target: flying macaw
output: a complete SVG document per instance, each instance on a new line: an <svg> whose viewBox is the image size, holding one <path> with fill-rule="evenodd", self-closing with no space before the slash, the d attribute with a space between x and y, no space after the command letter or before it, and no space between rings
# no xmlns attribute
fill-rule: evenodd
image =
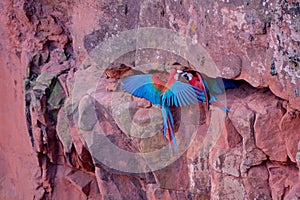
<svg viewBox="0 0 300 200"><path fill-rule="evenodd" d="M202 90L185 82L178 81L179 76L181 75L182 71L173 70L170 74L169 78L166 82L160 79L157 75L147 74L135 75L127 77L124 81L122 87L123 90L137 97L146 99L152 103L161 107L163 119L164 131L164 135L168 140L172 145L172 140L175 147L178 151L178 147L174 133L174 121L170 110L170 106L174 106L179 107L195 104L200 101L205 101L205 97Z"/></svg>
<svg viewBox="0 0 300 200"><path fill-rule="evenodd" d="M230 110L222 105L222 104L217 101L216 97L213 96L209 90L209 89L208 85L206 81L203 77L203 75L196 71L192 70L184 70L182 74L185 79L193 86L198 88L203 91L204 91L207 108L208 109L209 109L209 105L213 105L218 107L226 112L230 112ZM219 86L213 85L213 90L216 90L215 94L216 92L217 94L220 89L217 87Z"/></svg>

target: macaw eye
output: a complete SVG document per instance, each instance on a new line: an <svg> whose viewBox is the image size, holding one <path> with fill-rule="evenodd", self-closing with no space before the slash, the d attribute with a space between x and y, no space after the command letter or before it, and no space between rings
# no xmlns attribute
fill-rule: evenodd
<svg viewBox="0 0 300 200"><path fill-rule="evenodd" d="M192 77L192 74L185 72L184 74L183 72L183 76L187 81L191 81Z"/></svg>

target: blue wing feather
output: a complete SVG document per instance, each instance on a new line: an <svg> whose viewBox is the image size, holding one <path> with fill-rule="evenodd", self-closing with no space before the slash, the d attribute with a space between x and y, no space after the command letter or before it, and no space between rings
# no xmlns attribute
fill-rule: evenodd
<svg viewBox="0 0 300 200"><path fill-rule="evenodd" d="M152 103L158 105L162 104L161 103L160 90L155 87L153 83L152 77L151 73L146 75L136 75L128 77L124 80L122 87L123 90L137 97L144 98L148 100Z"/></svg>
<svg viewBox="0 0 300 200"><path fill-rule="evenodd" d="M175 81L173 85L166 91L163 93L162 97L162 101L163 105L180 107L189 105L194 104L197 102L199 102L198 98L201 93L197 88L193 86L179 81Z"/></svg>

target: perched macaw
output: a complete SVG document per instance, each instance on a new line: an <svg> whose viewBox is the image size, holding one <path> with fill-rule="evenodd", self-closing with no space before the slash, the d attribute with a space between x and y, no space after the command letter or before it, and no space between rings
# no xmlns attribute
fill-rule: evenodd
<svg viewBox="0 0 300 200"><path fill-rule="evenodd" d="M174 121L170 110L170 106L174 106L179 107L195 104L200 101L204 101L205 97L201 89L186 83L177 80L180 76L182 71L179 73L175 70L171 72L167 82L160 79L157 75L147 74L135 75L127 77L124 81L122 87L123 90L137 97L144 98L148 100L153 104L157 105L161 107L163 119L164 131L164 135L169 141L171 145L173 140L176 150L178 150L178 147L174 133Z"/></svg>
<svg viewBox="0 0 300 200"><path fill-rule="evenodd" d="M209 105L213 105L218 107L226 112L230 112L230 110L222 105L222 104L217 101L216 97L213 96L209 90L209 89L208 85L206 81L200 73L196 71L192 70L184 70L182 73L183 77L193 86L198 88L203 91L204 91L207 108L209 108ZM214 84L213 89L214 90L219 91L220 89L216 86ZM217 91L216 93L218 93Z"/></svg>

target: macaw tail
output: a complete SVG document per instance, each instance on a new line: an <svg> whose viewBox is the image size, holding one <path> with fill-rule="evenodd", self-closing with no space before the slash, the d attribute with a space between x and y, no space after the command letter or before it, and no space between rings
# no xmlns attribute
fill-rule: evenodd
<svg viewBox="0 0 300 200"><path fill-rule="evenodd" d="M167 138L171 145L172 145L172 141L174 145L176 150L178 150L178 146L176 140L176 138L174 134L174 122L171 111L170 111L169 107L163 106L162 107L162 112L164 128L164 136L167 137Z"/></svg>

